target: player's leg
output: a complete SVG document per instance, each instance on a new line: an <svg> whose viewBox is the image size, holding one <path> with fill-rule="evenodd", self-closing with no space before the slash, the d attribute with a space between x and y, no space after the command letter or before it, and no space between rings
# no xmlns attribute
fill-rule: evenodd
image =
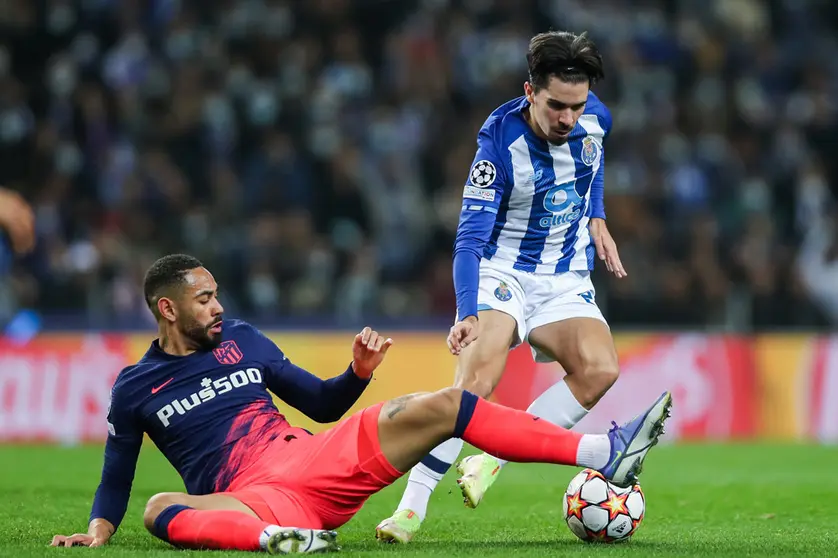
<svg viewBox="0 0 838 558"><path fill-rule="evenodd" d="M506 313L494 310L484 310L479 313L480 334L477 340L464 349L459 356L454 386L471 392L481 397L488 398L499 382L505 368L508 352L518 336L516 319ZM434 489L461 452L464 443L458 438L449 438L433 449L411 470L403 496L394 514L380 523L376 530L377 537L383 541L408 542L418 530L426 514L428 502Z"/></svg>
<svg viewBox="0 0 838 558"><path fill-rule="evenodd" d="M580 434L557 426L525 412L497 405L458 388L448 388L434 393L408 395L389 402L382 407L378 419L378 433L381 454L396 470L405 471L414 465L433 447L447 437L458 437L487 452L509 461L551 463L583 466L599 470L616 485L627 486L634 483L647 453L663 431L663 425L670 412L671 394L665 393L635 419L602 435Z"/></svg>
<svg viewBox="0 0 838 558"><path fill-rule="evenodd" d="M568 391L581 408L589 410L595 405L617 380L619 373L618 358L610 330L601 319L586 317L576 317L543 325L535 328L530 332L529 342L542 353L561 364L567 375L564 381Z"/></svg>
<svg viewBox="0 0 838 558"><path fill-rule="evenodd" d="M480 336L476 341L464 349L459 356L455 378L454 387L469 391L480 397L488 398L499 382L504 371L510 346L515 342L517 324L515 319L506 313L494 310L484 310L479 313L480 325ZM420 520L424 518L428 500L434 488L457 458L462 448L463 442L458 438L453 438L444 442L432 450L411 472L406 490L397 510L410 510L419 516Z"/></svg>
<svg viewBox="0 0 838 558"><path fill-rule="evenodd" d="M648 449L656 442L669 411L671 397L667 392L636 419L603 435L584 435L560 428L524 412L494 404L458 388L447 388L438 392L413 394L364 409L324 432L302 442L292 452L276 479L281 486L293 486L298 500L324 528L337 528L351 519L371 495L392 484L444 439L458 437L492 454L514 461L572 464L595 468L616 484L632 484ZM281 525L282 518L298 516L278 512L273 515Z"/></svg>
<svg viewBox="0 0 838 558"><path fill-rule="evenodd" d="M594 300L589 275L574 272L556 276L536 277L525 276L522 281L535 308L526 320L527 339L534 349L534 355L538 362L558 361L566 370L567 376L537 397L526 411L567 429L576 425L615 381L618 374L617 357L608 327ZM459 481L467 507L476 507L497 478L506 461L485 453L466 457L458 465Z"/></svg>
<svg viewBox="0 0 838 558"><path fill-rule="evenodd" d="M145 527L155 536L180 548L254 551L263 550L277 554L314 552L337 548L335 533L328 531L282 526L266 521L240 500L230 494L191 495L183 493L161 493L152 497L147 503L143 518Z"/></svg>
<svg viewBox="0 0 838 558"><path fill-rule="evenodd" d="M616 381L619 371L617 354L609 328L601 318L581 317L562 319L561 314L553 316L557 320L535 327L529 334L528 341L536 350L539 361L554 361L561 364L567 376L546 390L533 401L526 411L565 428L571 428L579 422ZM470 477L470 481L477 481L473 494L467 494L465 498L476 506L486 489L486 471L494 471L506 465L507 461L484 454L464 460L459 467L461 475ZM496 478L496 474L491 476L491 482ZM572 314L573 309L566 310Z"/></svg>
<svg viewBox="0 0 838 558"><path fill-rule="evenodd" d="M463 350L458 358L458 363L453 387L463 389L483 398L488 398L501 380L510 348L519 342L517 320L509 314L496 310L481 310L479 314L479 338Z"/></svg>
<svg viewBox="0 0 838 558"><path fill-rule="evenodd" d="M146 506L143 518L145 527L154 535L176 546L191 548L258 550L260 546L260 537L264 530L270 530L271 524L260 519L255 512L240 501L231 496L223 494L215 494L195 496L183 493L159 493L150 498ZM264 536L266 542L268 535Z"/></svg>

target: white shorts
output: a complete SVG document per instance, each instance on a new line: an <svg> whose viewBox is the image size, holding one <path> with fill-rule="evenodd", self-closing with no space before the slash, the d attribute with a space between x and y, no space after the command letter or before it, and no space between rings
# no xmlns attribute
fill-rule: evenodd
<svg viewBox="0 0 838 558"><path fill-rule="evenodd" d="M528 338L529 332L542 325L580 317L592 318L607 323L595 301L595 290L588 271L572 271L552 275L531 273L500 267L489 260L481 260L480 267L478 299L478 310L499 310L513 317L517 324L517 335L510 349L515 348ZM533 356L536 362L552 362L553 358L533 348Z"/></svg>

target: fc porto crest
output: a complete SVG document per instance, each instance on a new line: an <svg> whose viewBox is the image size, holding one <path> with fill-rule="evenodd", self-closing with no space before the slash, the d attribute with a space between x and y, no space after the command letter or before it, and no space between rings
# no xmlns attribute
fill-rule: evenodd
<svg viewBox="0 0 838 558"><path fill-rule="evenodd" d="M596 140L591 136L586 136L582 141L581 159L584 164L588 166L592 166L599 155L600 147Z"/></svg>
<svg viewBox="0 0 838 558"><path fill-rule="evenodd" d="M505 282L501 281L496 289L495 288L494 294L497 299L503 302L509 301L512 297L511 290Z"/></svg>
<svg viewBox="0 0 838 558"><path fill-rule="evenodd" d="M213 349L213 353L219 363L227 365L233 365L238 363L243 359L243 354L233 339L227 341L223 341L217 348Z"/></svg>

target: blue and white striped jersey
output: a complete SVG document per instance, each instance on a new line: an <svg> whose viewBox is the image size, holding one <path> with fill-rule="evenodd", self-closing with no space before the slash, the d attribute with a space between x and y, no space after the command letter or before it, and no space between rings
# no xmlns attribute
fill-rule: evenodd
<svg viewBox="0 0 838 558"><path fill-rule="evenodd" d="M524 96L503 104L489 116L478 134L478 149L464 189L463 204L455 247L455 283L460 318L476 314L477 267L461 261L460 254L470 260L484 258L509 269L541 274L550 274L593 269L595 247L587 226L592 217L605 218L603 203L604 141L611 129L611 115L605 105L591 92L588 96L586 107L565 145L553 145L535 135L523 114L529 104Z"/></svg>

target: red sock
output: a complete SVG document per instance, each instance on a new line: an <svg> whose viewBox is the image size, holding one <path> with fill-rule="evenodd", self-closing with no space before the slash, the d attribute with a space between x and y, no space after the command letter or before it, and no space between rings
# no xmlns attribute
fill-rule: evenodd
<svg viewBox="0 0 838 558"><path fill-rule="evenodd" d="M518 462L539 462L572 465L576 464L578 447L583 434L564 429L525 412L502 406L477 397L469 392L464 392L456 429L462 432L458 437L491 455L507 461ZM469 409L473 409L473 413L469 414Z"/></svg>
<svg viewBox="0 0 838 558"><path fill-rule="evenodd" d="M191 549L235 550L250 551L260 550L260 535L270 524L240 511L222 510L196 510L185 506L173 505L163 510L155 522L154 529L156 536L176 546Z"/></svg>

